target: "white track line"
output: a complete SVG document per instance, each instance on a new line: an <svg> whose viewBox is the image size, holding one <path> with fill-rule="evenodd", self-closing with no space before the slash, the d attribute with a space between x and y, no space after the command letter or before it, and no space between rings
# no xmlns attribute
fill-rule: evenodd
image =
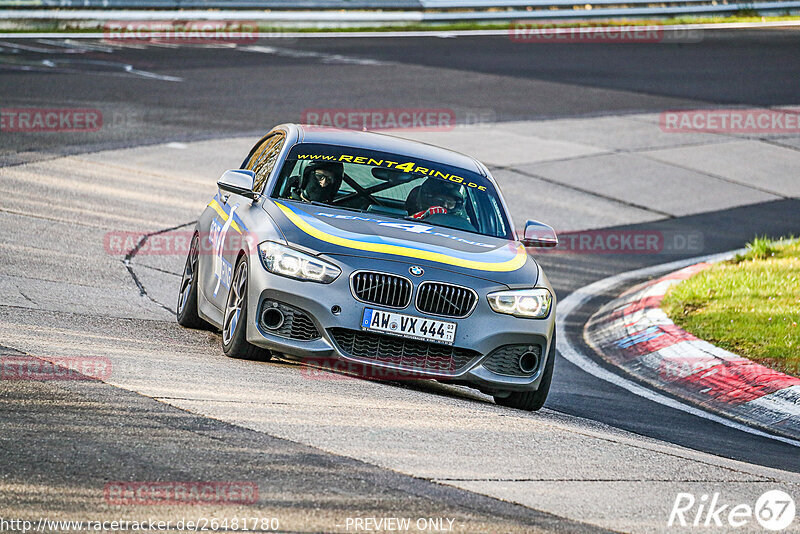
<svg viewBox="0 0 800 534"><path fill-rule="evenodd" d="M294 39L307 38L387 38L410 37L429 37L448 38L464 36L509 36L513 30L509 29L433 31L380 31L326 32L285 32L279 31L246 33L250 37L273 39L284 38ZM662 31L753 29L763 28L800 27L800 20L793 21L779 21L744 23L723 23L668 25L659 25L653 26ZM60 38L83 39L102 39L108 37L108 32L78 33L68 32L58 33L46 32L28 33L6 32L0 34L0 39L23 39ZM628 26L603 26L605 27L581 28L579 33L600 33L617 31ZM174 13L172 17L167 13L159 12L163 15L155 20L188 20L187 14L179 12ZM574 30L563 28L549 28L555 33ZM114 40L122 40L121 36L115 33ZM548 28L537 29L537 35ZM132 39L142 38L133 34ZM235 20L242 20L241 16Z"/></svg>
<svg viewBox="0 0 800 534"><path fill-rule="evenodd" d="M800 441L768 433L676 400L627 379L601 366L588 356L579 351L570 341L567 335L562 335L558 341L558 350L563 357L583 370L592 375L649 400L741 431L800 447ZM577 290L558 303L557 308L557 321L559 330L564 333L566 319L577 309L592 298L610 289L629 281L675 270L700 262L723 261L744 250L729 252L686 259L627 272L612 276L593 283Z"/></svg>

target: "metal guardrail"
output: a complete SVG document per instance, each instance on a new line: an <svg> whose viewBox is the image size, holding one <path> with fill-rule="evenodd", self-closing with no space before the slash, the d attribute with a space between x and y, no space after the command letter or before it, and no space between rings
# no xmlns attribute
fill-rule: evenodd
<svg viewBox="0 0 800 534"><path fill-rule="evenodd" d="M649 7L659 3L652 0L585 0L581 2L572 0L547 0L538 6L570 6L577 7L589 4L593 9L552 9L495 11L459 13L455 12L429 13L424 14L423 21L430 22L456 22L462 20L503 21L508 20L565 19L631 17L648 17L734 13L745 10L753 10L760 13L789 11L800 9L800 1L785 1L757 2L726 4L719 4L715 2L701 2L691 5L680 3L683 5ZM605 4L617 5L624 4L630 7L596 8L592 6Z"/></svg>
<svg viewBox="0 0 800 534"><path fill-rule="evenodd" d="M425 9L423 0L0 0L0 8L30 8L91 9L145 9L149 8L178 9L278 9L284 10L305 9Z"/></svg>
<svg viewBox="0 0 800 534"><path fill-rule="evenodd" d="M752 10L762 13L798 12L800 0L780 0L728 3L721 3L715 0L544 0L0 0L0 19L40 19L75 20L144 19L165 18L231 20L253 20L281 23L390 23L482 21L496 21L631 17L649 17L733 13L744 10ZM169 11L147 12L152 9Z"/></svg>

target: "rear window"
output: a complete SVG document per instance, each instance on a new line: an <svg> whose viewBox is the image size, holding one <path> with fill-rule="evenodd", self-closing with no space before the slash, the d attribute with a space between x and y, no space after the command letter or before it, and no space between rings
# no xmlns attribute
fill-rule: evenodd
<svg viewBox="0 0 800 534"><path fill-rule="evenodd" d="M459 168L401 155L325 144L298 144L292 148L282 168L271 195L275 198L318 204L452 228L494 237L513 239L508 219L492 183L479 174Z"/></svg>

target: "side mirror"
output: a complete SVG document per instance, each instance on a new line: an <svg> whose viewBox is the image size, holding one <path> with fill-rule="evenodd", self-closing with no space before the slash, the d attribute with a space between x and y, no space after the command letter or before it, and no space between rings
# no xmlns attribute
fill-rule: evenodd
<svg viewBox="0 0 800 534"><path fill-rule="evenodd" d="M226 171L220 178L217 183L219 189L226 192L240 195L254 200L258 195L253 190L255 175L254 171L236 169Z"/></svg>
<svg viewBox="0 0 800 534"><path fill-rule="evenodd" d="M523 239L521 241L525 247L556 247L559 243L555 230L550 226L540 222L532 220L528 220L525 226Z"/></svg>

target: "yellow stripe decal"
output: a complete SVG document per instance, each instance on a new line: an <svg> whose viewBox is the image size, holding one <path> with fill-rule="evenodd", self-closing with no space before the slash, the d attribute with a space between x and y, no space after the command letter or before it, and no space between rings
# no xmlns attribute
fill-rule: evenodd
<svg viewBox="0 0 800 534"><path fill-rule="evenodd" d="M478 270L498 272L507 272L516 270L522 267L527 260L527 254L522 244L517 244L516 254L512 259L498 263L478 261L458 258L437 252L414 249L397 245L361 242L329 234L310 225L287 207L277 201L276 204L292 223L304 232L320 240L340 246L360 250L409 257Z"/></svg>
<svg viewBox="0 0 800 534"><path fill-rule="evenodd" d="M228 217L229 217L215 199L213 200L207 205L216 211L223 221L227 221ZM236 222L232 220L231 227L232 229L241 234L241 230Z"/></svg>

